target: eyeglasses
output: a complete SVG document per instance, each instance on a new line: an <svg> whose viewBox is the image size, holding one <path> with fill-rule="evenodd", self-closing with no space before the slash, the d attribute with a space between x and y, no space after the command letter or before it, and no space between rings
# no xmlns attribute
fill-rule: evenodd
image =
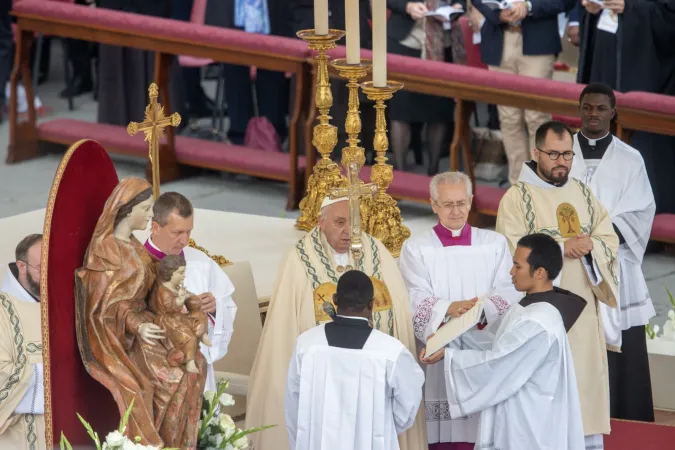
<svg viewBox="0 0 675 450"><path fill-rule="evenodd" d="M40 268L34 266L30 264L26 261L22 260L18 260L17 263L18 261L22 262L28 266L38 271L40 271Z"/></svg>
<svg viewBox="0 0 675 450"><path fill-rule="evenodd" d="M561 155L565 161L569 161L572 160L575 155L575 152L571 151L560 152L558 151L552 151L548 152L544 150L540 149L537 149L541 152L548 155L550 159L554 161L558 160Z"/></svg>
<svg viewBox="0 0 675 450"><path fill-rule="evenodd" d="M434 199L434 203L437 207L451 211L455 209L456 208L461 211L466 209L466 208L470 207L471 202L469 201L460 201L456 203L445 203L442 205L438 204Z"/></svg>

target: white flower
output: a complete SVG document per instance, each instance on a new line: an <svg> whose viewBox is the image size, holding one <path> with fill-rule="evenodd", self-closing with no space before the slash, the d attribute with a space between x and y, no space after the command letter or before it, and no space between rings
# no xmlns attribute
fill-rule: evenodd
<svg viewBox="0 0 675 450"><path fill-rule="evenodd" d="M232 431L236 430L236 427L234 422L231 417L227 414L221 414L219 424L220 429L225 432L226 431L232 430Z"/></svg>
<svg viewBox="0 0 675 450"><path fill-rule="evenodd" d="M247 438L243 437L234 442L234 447L237 449L244 450L248 448L249 446L249 442Z"/></svg>
<svg viewBox="0 0 675 450"><path fill-rule="evenodd" d="M225 448L225 450L235 450L235 446L234 448L231 444L227 444Z"/></svg>
<svg viewBox="0 0 675 450"><path fill-rule="evenodd" d="M123 434L116 430L110 433L106 437L106 443L108 444L108 448L116 449L121 448L125 441L128 440Z"/></svg>
<svg viewBox="0 0 675 450"><path fill-rule="evenodd" d="M233 406L235 403L233 396L227 393L222 393L219 399L219 403L224 407Z"/></svg>
<svg viewBox="0 0 675 450"><path fill-rule="evenodd" d="M137 448L136 444L128 439L125 439L122 449L123 450L137 450Z"/></svg>
<svg viewBox="0 0 675 450"><path fill-rule="evenodd" d="M214 391L209 391L211 390L204 392L204 397L209 403L213 402L214 399L216 394Z"/></svg>
<svg viewBox="0 0 675 450"><path fill-rule="evenodd" d="M136 444L136 450L160 450L160 448L156 446L148 445Z"/></svg>

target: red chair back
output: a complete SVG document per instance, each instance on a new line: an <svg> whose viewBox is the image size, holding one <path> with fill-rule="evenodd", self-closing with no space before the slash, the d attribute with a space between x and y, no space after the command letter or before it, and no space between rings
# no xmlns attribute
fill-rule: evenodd
<svg viewBox="0 0 675 450"><path fill-rule="evenodd" d="M473 31L469 24L471 20L466 16L458 18L458 22L462 29L466 54L466 65L471 67L487 69L489 67L482 62L480 47L479 45L473 43Z"/></svg>

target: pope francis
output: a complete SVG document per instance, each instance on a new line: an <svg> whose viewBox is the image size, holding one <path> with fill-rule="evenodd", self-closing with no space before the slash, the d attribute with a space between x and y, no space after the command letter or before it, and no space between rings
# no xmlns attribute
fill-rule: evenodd
<svg viewBox="0 0 675 450"><path fill-rule="evenodd" d="M375 294L372 327L399 339L414 355L416 351L406 286L394 259L381 242L362 232L363 257L356 263L350 253L350 223L348 197L326 199L322 204L319 224L295 245L280 268L275 286L249 382L247 404L246 427L277 425L270 429L250 435L255 450L289 450L289 444L284 418L284 395L289 364L298 335L319 324L328 321L335 310L332 299L339 277L348 270L357 269L367 273L373 282ZM419 450L427 448L427 443L423 409L421 407L413 427L398 437L401 450Z"/></svg>

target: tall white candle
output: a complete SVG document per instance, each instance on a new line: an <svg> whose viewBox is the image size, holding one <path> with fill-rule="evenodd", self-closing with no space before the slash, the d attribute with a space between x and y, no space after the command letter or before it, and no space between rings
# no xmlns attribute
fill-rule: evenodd
<svg viewBox="0 0 675 450"><path fill-rule="evenodd" d="M328 35L328 0L314 0L314 17L315 35Z"/></svg>
<svg viewBox="0 0 675 450"><path fill-rule="evenodd" d="M386 0L372 0L373 46L373 85L376 87L385 87L387 84L387 69L386 65L387 53L387 33L386 29L387 13Z"/></svg>
<svg viewBox="0 0 675 450"><path fill-rule="evenodd" d="M360 64L360 28L359 5L359 0L346 0L345 3L346 16L345 14L346 30L347 60L348 64Z"/></svg>

